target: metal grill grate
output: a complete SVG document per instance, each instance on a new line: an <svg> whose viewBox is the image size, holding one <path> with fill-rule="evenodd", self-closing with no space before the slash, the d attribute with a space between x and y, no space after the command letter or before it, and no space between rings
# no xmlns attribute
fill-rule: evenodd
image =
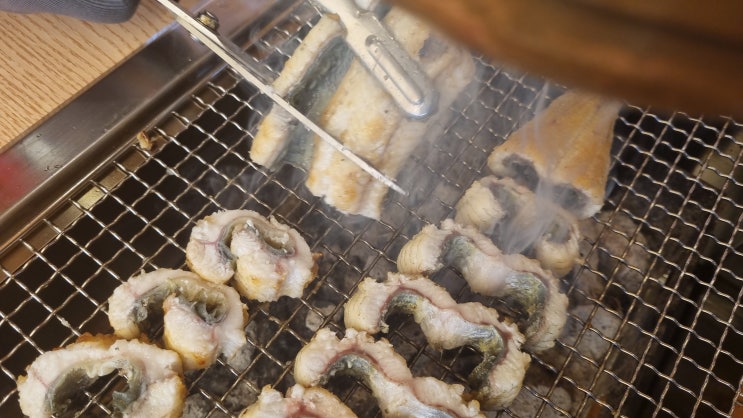
<svg viewBox="0 0 743 418"><path fill-rule="evenodd" d="M413 158L398 179L410 196L389 195L381 221L342 215L311 194L302 186L307 173L289 166L270 173L247 158L255 123L270 105L232 71L223 69L148 131L154 143L152 151L133 145L91 178L0 255L0 416L19 416L15 380L39 353L71 342L84 332L110 332L104 304L114 288L141 270L184 267L184 249L194 222L218 209L247 208L271 215L301 231L314 251L323 253L318 276L300 299L267 304L250 303L248 333L250 362L238 367L221 362L207 370L187 375L190 394L186 414L194 416L234 416L254 399L265 384L283 390L292 385L292 358L320 326L342 329L342 306L364 276L379 278L396 269L394 261L401 246L427 223L436 223L452 215L454 205L472 181L485 175L487 155L513 130L533 115L542 95L551 99L558 91L541 80L479 60L477 82L449 109L454 115L439 141ZM729 416L743 372L743 357L737 349L743 341L743 313L739 303L743 281L740 222L743 179L739 162L743 143L737 138L741 125L727 118L696 118L678 113L666 115L628 105L617 124L611 190L602 215L583 223L585 265L562 282L570 298L570 314L565 332L554 349L534 358L521 394L504 416ZM416 373L465 384L468 371L479 361L477 353L468 349L440 352L427 346L418 326L408 318L395 317L388 338ZM316 10L302 3L279 25L270 29L248 50L274 74L316 20ZM380 415L366 388L352 381L334 377L330 387L362 417ZM115 379L88 389L85 414L106 415ZM452 270L433 276L460 300L478 300Z"/></svg>

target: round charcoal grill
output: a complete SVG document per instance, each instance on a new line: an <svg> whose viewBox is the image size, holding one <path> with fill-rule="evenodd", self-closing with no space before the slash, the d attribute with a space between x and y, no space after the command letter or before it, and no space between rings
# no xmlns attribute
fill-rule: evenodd
<svg viewBox="0 0 743 418"><path fill-rule="evenodd" d="M293 384L292 367L297 352L321 326L342 332L343 304L365 276L381 279L394 268L398 250L424 226L453 216L454 205L473 181L487 174L486 159L492 149L562 90L534 77L477 58L477 80L447 111L453 115L440 138L413 156L397 180L410 195L389 194L381 220L343 215L304 188L305 171L287 166L272 173L250 161L248 152L255 126L271 104L246 82L214 59L202 58L169 88L177 90L153 102L136 117L124 118L117 138L106 137L107 153L85 154L88 169L66 169L61 188L37 187L53 205L45 211L31 199L0 217L3 245L0 249L0 416L20 416L15 380L40 353L71 342L84 333L109 333L105 302L114 288L138 272L158 268L185 268L185 246L195 221L217 210L245 208L271 215L299 230L315 252L323 253L318 276L301 298L261 304L249 303L248 348L246 364L228 365L221 361L207 370L189 373L186 416L237 416L267 384L284 391ZM739 303L743 286L743 256L739 223L743 214L742 125L729 118L663 113L627 105L616 122L613 161L605 206L600 214L582 223L584 264L560 282L570 299L568 324L555 348L534 357L523 388L512 407L493 416L533 417L574 416L722 417L732 414L743 370L743 311ZM318 10L304 2L284 1L268 5L237 32L249 53L275 75L318 18ZM417 325L407 316L394 316L388 338L415 373L466 385L466 375L479 362L478 353L467 348L441 352L428 346ZM350 378L332 378L328 386L362 418L381 415L368 389ZM109 415L111 392L125 382L115 379L99 382L85 393L83 415ZM432 276L459 300L491 302L471 293L456 272L447 270ZM175 29L141 52L145 55L174 42L193 42ZM126 64L101 83L135 71ZM9 155L32 159L17 146Z"/></svg>

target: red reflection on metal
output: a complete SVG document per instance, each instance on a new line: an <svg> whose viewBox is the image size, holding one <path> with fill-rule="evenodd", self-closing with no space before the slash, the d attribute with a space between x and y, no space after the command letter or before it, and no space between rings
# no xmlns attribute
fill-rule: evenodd
<svg viewBox="0 0 743 418"><path fill-rule="evenodd" d="M0 211L4 210L13 204L30 191L33 187L34 183L33 179L21 174L27 172L26 168L27 164L24 160L14 157L8 153L0 154Z"/></svg>

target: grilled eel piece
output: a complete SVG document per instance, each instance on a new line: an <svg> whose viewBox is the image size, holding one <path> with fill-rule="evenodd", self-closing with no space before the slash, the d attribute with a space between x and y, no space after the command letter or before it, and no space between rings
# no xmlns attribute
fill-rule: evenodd
<svg viewBox="0 0 743 418"><path fill-rule="evenodd" d="M484 418L476 400L467 400L463 398L464 387L457 384L449 384L432 377L414 377L404 358L397 353L389 342L383 339L376 341L368 334L351 329L347 329L343 338L339 340L333 331L324 327L318 331L309 343L300 350L296 357L294 365L294 376L297 383L307 387L312 387L325 384L333 376L337 374L350 375L362 381L370 389L377 400L383 417L415 417L458 418L473 417Z"/></svg>
<svg viewBox="0 0 743 418"><path fill-rule="evenodd" d="M329 15L322 18L286 64L274 87L296 106L352 151L392 179L396 176L412 152L424 141L431 140L440 134L450 114L448 107L473 78L475 67L470 53L445 39L417 18L401 10L392 8L383 21L398 42L419 64L433 82L439 94L439 108L426 120L408 119L389 95L359 61L352 59L352 53L339 36L342 31L340 24ZM376 218L381 217L381 206L388 188L374 179L291 118L283 110L273 108L259 125L251 150L251 159L271 169L287 163L308 169L306 184L311 192L342 212Z"/></svg>
<svg viewBox="0 0 743 418"><path fill-rule="evenodd" d="M27 374L18 378L18 394L21 410L27 416L33 417L72 416L80 406L77 397L101 377L117 373L126 378L126 386L112 392L110 401L114 416L137 417L180 417L183 410L187 389L183 381L183 372L181 360L177 353L136 340L120 339L112 335L93 335L85 333L75 342L66 346L45 352L35 359L26 369Z"/></svg>
<svg viewBox="0 0 743 418"><path fill-rule="evenodd" d="M559 283L554 276L540 267L538 262L519 254L503 254L489 239L474 228L460 225L449 219L442 221L440 229L434 225L428 225L402 247L397 259L397 268L403 274L431 274L447 266L451 266L459 271L473 291L488 296L499 298L499 306L505 309L513 318L526 338L523 346L526 350L537 353L551 348L566 322L567 296L559 291Z"/></svg>
<svg viewBox="0 0 743 418"><path fill-rule="evenodd" d="M290 418L313 417L355 418L357 417L349 407L344 404L335 395L321 387L306 388L300 385L295 385L289 388L285 397L279 392L269 386L264 387L256 402L247 408L240 414L239 418Z"/></svg>
<svg viewBox="0 0 743 418"><path fill-rule="evenodd" d="M497 176L513 178L528 188L557 203L580 219L587 218L598 212L603 204L606 184L611 161L610 153L613 137L613 127L622 104L596 95L575 91L568 91L553 101L530 121L510 135L504 143L494 149L488 160L489 169Z"/></svg>
<svg viewBox="0 0 743 418"><path fill-rule="evenodd" d="M566 275L580 260L579 248L580 234L577 222L573 216L557 205L538 196L533 192L510 178L498 178L494 176L487 176L474 182L457 203L455 220L458 224L471 226L491 238L504 253L531 253L544 268L549 270L559 277Z"/></svg>
<svg viewBox="0 0 743 418"><path fill-rule="evenodd" d="M389 331L385 318L393 312L402 312L411 314L432 346L441 349L451 349L467 345L475 348L482 353L482 360L469 376L469 381L475 390L474 395L483 410L500 409L510 404L519 392L531 357L520 350L525 338L514 325L500 320L500 315L496 310L475 302L457 303L446 290L424 276L409 276L398 273L388 273L387 280L380 283L369 277L365 278L345 306L344 317L345 326L372 334Z"/></svg>

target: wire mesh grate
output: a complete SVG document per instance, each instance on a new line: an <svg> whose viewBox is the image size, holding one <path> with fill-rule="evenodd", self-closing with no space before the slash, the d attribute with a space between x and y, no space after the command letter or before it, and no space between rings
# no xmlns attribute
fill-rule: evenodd
<svg viewBox="0 0 743 418"><path fill-rule="evenodd" d="M306 171L286 166L272 173L247 158L255 125L271 105L235 73L223 69L150 129L155 148L147 150L135 145L109 163L102 174L90 178L29 232L0 254L0 416L20 415L14 381L39 353L69 343L85 332L110 333L105 306L113 288L142 270L185 267L184 249L195 221L219 209L247 208L273 216L299 230L315 252L323 253L318 276L302 297L269 304L249 303L247 362L237 366L220 362L207 370L188 374L187 416L236 416L267 384L284 391L293 384L292 358L320 327L342 330L342 306L364 276L379 278L396 269L394 260L402 245L425 225L450 217L457 201L473 181L485 175L489 151L537 111L542 97L553 98L560 90L537 78L478 60L477 80L447 111L453 115L440 140L413 156L398 179L410 196L389 195L380 221L341 214L305 190ZM602 213L582 224L584 265L562 281L571 301L567 328L554 349L534 357L519 398L501 416L729 416L743 372L743 358L737 349L743 338L741 230L743 177L740 167L741 125L727 118L700 118L678 113L667 114L628 105L617 122L609 196ZM417 325L406 317L393 317L388 338L417 375L429 375L466 385L466 376L480 358L469 348L439 352L427 345ZM302 3L281 24L269 29L249 50L274 75L317 19L317 10ZM363 384L338 376L329 386L362 417L380 415ZM84 415L109 415L110 392L119 384L113 378L87 390ZM433 277L461 301L489 301L472 294L454 271L444 270Z"/></svg>

